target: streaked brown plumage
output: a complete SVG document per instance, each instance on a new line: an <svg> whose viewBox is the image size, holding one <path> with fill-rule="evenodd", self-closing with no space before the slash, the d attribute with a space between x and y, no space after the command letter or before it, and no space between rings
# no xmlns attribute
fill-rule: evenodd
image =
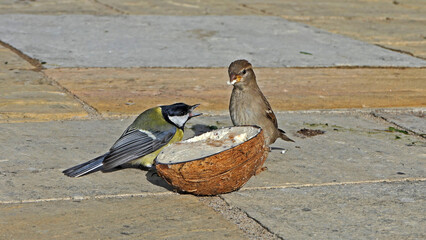
<svg viewBox="0 0 426 240"><path fill-rule="evenodd" d="M259 125L264 131L266 145L269 145L275 142L278 137L286 141L294 141L286 136L284 131L278 128L278 125L276 117L268 101L261 91L257 84L255 74L250 63L246 60L236 60L229 65L228 72L230 79L228 83L233 85L233 90L231 96L229 108L231 119L234 125Z"/></svg>

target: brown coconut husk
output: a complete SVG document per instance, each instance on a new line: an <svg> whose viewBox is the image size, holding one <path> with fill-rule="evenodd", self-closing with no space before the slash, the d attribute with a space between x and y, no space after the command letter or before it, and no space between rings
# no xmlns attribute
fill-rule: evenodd
<svg viewBox="0 0 426 240"><path fill-rule="evenodd" d="M268 156L269 148L265 143L264 139L263 130L256 126L235 126L228 129L243 127L254 127L260 130L256 135L236 146L208 156L203 156L194 160L170 164L157 163L156 167L159 175L179 191L191 193L197 195L214 195L226 193L234 191L242 187L250 178L263 170L262 166ZM216 142L213 144L221 144ZM202 143L198 146L202 147Z"/></svg>

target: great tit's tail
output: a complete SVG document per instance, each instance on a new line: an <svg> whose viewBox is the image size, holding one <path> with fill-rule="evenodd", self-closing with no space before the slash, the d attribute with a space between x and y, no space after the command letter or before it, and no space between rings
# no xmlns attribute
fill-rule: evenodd
<svg viewBox="0 0 426 240"><path fill-rule="evenodd" d="M63 172L66 176L73 177L79 177L86 174L101 170L103 166L103 161L106 155L105 153L104 155L100 156L89 161L75 166L65 170Z"/></svg>
<svg viewBox="0 0 426 240"><path fill-rule="evenodd" d="M294 142L295 141L291 139L287 136L286 136L284 131L280 129L278 129L280 133L280 138L286 141Z"/></svg>

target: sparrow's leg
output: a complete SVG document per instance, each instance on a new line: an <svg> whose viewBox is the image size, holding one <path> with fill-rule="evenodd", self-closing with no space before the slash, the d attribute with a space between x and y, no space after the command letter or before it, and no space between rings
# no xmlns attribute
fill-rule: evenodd
<svg viewBox="0 0 426 240"><path fill-rule="evenodd" d="M281 153L281 154L285 154L287 150L283 148L277 147L270 147L270 152L273 151L277 150L282 152Z"/></svg>

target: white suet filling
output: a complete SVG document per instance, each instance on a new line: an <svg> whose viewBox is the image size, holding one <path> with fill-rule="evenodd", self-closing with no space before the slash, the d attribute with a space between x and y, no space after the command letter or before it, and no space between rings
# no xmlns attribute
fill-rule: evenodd
<svg viewBox="0 0 426 240"><path fill-rule="evenodd" d="M209 156L226 150L234 147L254 137L259 133L260 129L258 128L247 126L224 128L205 133L201 135L171 145L163 149L163 151L157 156L157 163L168 164L183 162L194 160Z"/></svg>

